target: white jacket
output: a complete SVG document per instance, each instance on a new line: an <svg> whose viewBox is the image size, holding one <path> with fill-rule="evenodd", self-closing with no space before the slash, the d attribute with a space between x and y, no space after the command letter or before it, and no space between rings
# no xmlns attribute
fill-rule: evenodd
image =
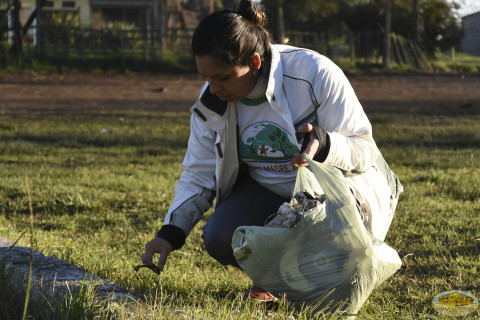
<svg viewBox="0 0 480 320"><path fill-rule="evenodd" d="M366 227L375 235L383 240L390 224L402 186L394 174L388 169L373 139L371 125L349 82L341 70L329 59L313 51L282 45L272 45L272 60L266 95L273 108L297 127L304 123L316 120L319 126L329 133L331 144L329 153L324 163L341 169L348 178L352 190L364 211ZM215 195L217 205L230 193L239 173L239 164L237 140L236 104L222 101L210 93L206 83L200 98L191 109L191 131L188 143L188 147L182 166L184 170L175 188L175 196L163 224L179 227L187 235L212 204Z"/></svg>

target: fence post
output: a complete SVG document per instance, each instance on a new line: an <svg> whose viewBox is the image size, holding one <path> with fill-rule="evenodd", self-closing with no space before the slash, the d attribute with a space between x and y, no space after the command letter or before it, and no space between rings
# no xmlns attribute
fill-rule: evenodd
<svg viewBox="0 0 480 320"><path fill-rule="evenodd" d="M144 53L144 62L146 66L148 63L148 41L147 37L145 33L146 33L145 28L142 33L143 35Z"/></svg>
<svg viewBox="0 0 480 320"><path fill-rule="evenodd" d="M62 47L60 43L57 48L58 37L58 33L61 31L61 27L59 25L58 27L56 26L50 25L51 30L53 30L54 36L54 60L56 61L57 67L57 72L61 73L62 71L63 65L61 57L61 51L58 55L60 57L57 57L57 49L60 52Z"/></svg>
<svg viewBox="0 0 480 320"><path fill-rule="evenodd" d="M79 40L80 44L79 46L82 63L82 67L85 67L85 56L84 39L84 30L85 29L81 28L79 30Z"/></svg>
<svg viewBox="0 0 480 320"><path fill-rule="evenodd" d="M350 54L350 58L352 63L355 68L356 65L356 54L355 49L356 51L355 45L355 41L353 32L350 29L348 32L348 37Z"/></svg>
<svg viewBox="0 0 480 320"><path fill-rule="evenodd" d="M68 63L69 59L69 51L70 45L69 47L70 41L70 32L69 27L67 24L65 27L66 36L65 47L65 58Z"/></svg>
<svg viewBox="0 0 480 320"><path fill-rule="evenodd" d="M126 64L124 50L124 31L122 30L120 30L120 50L122 66L122 72L125 72L126 68Z"/></svg>
<svg viewBox="0 0 480 320"><path fill-rule="evenodd" d="M322 55L327 55L327 45L325 37L325 32L322 31L320 34L320 45L321 49L320 53L324 54Z"/></svg>
<svg viewBox="0 0 480 320"><path fill-rule="evenodd" d="M55 26L51 25L49 25L49 30L53 31L53 57L55 62L56 60L57 68L59 67L59 62L57 58L57 29Z"/></svg>
<svg viewBox="0 0 480 320"><path fill-rule="evenodd" d="M27 49L27 59L30 65L32 64L33 60L31 50L31 46L29 42L27 41L26 45Z"/></svg>
<svg viewBox="0 0 480 320"><path fill-rule="evenodd" d="M7 46L5 44L1 46L4 48L5 60L5 66L8 66L9 59L8 54L9 54L7 48Z"/></svg>
<svg viewBox="0 0 480 320"><path fill-rule="evenodd" d="M313 33L314 49L314 50L318 52L319 45L318 34L319 33L314 32L316 33Z"/></svg>
<svg viewBox="0 0 480 320"><path fill-rule="evenodd" d="M156 63L157 59L157 55L155 41L156 39L155 30L152 28L149 33L151 37L150 41L151 43L150 50L151 54L151 58L150 60L154 62L152 63Z"/></svg>
<svg viewBox="0 0 480 320"><path fill-rule="evenodd" d="M102 35L101 33L102 41L102 45L103 57L107 56L108 55L107 48L107 40L106 35L105 28L102 28ZM102 62L99 63L102 64Z"/></svg>
<svg viewBox="0 0 480 320"><path fill-rule="evenodd" d="M135 69L136 67L137 62L136 57L136 46L137 40L135 36L136 34L135 29L132 34L133 39L132 42L133 43L132 47L132 51L133 65Z"/></svg>

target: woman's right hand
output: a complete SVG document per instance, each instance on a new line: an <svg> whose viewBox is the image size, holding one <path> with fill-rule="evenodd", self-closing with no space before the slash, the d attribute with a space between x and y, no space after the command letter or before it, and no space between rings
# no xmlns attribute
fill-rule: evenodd
<svg viewBox="0 0 480 320"><path fill-rule="evenodd" d="M304 155L305 154L313 159L318 150L319 146L319 141L316 135L313 125L308 123L303 125L298 128L298 132L309 133L310 135L309 142L301 152L302 153L295 153L293 160L289 163L293 168L297 168L301 166L308 166L308 163Z"/></svg>
<svg viewBox="0 0 480 320"><path fill-rule="evenodd" d="M142 255L142 261L145 265L149 265L153 264L153 257L155 253L161 254L157 264L161 272L164 267L167 261L168 256L173 249L172 245L164 239L159 237L157 237L145 244L145 251Z"/></svg>

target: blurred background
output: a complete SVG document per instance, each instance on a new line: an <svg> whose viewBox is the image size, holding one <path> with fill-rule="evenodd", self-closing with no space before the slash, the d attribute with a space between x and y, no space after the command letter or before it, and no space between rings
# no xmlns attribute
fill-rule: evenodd
<svg viewBox="0 0 480 320"><path fill-rule="evenodd" d="M167 72L195 72L196 68L190 52L190 43L193 30L203 17L214 10L234 8L238 1L232 0L0 0L0 69L21 68L68 70L104 70ZM439 72L459 72L478 73L480 68L480 2L476 0L264 0L255 2L267 13L268 21L267 27L276 42L313 49L333 59L342 69L350 71L361 70L373 71L384 70Z"/></svg>

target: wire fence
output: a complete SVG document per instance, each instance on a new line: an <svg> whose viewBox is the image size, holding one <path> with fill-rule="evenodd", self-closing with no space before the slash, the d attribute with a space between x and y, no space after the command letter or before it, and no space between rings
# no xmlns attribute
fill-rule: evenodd
<svg viewBox="0 0 480 320"><path fill-rule="evenodd" d="M22 64L27 65L33 61L38 60L53 63L60 68L66 66L75 66L79 68L126 69L133 69L156 68L160 64L165 63L165 55L175 55L177 61L181 61L180 57L188 59L192 30L170 28L162 35L158 30L150 29L132 28L128 29L96 28L85 28L69 26L51 25L44 25L39 28L31 28L22 41L22 50L20 54L15 51L13 30L3 30L0 34L0 66L6 66L14 60L18 60L19 55ZM177 66L181 68L191 68L188 63L184 66Z"/></svg>
<svg viewBox="0 0 480 320"><path fill-rule="evenodd" d="M13 30L6 29L0 32L0 68L7 66L14 60L20 64L27 65L37 61L43 61L53 64L58 68L71 67L82 69L100 68L105 69L137 70L144 69L160 71L168 66L189 72L197 70L190 55L190 47L193 30L169 28L163 35L158 30L137 28L123 29L105 28L101 29L54 25L43 25L40 29L33 28L28 31L22 42L22 53L13 54L18 46L13 46ZM285 42L295 46L309 48L336 60L342 59L349 61L352 66L361 63L381 64L383 60L384 35L379 29L360 33L337 33L287 32ZM429 69L429 63L418 46L414 42L392 33L389 57L394 63L411 66L417 69Z"/></svg>
<svg viewBox="0 0 480 320"><path fill-rule="evenodd" d="M333 59L342 58L350 58L354 63L356 59L362 59L376 61L381 61L382 55L383 33L375 30L358 33L350 32L344 33L320 32L322 33L302 32L290 32L286 33L287 42L297 46L312 49Z"/></svg>

